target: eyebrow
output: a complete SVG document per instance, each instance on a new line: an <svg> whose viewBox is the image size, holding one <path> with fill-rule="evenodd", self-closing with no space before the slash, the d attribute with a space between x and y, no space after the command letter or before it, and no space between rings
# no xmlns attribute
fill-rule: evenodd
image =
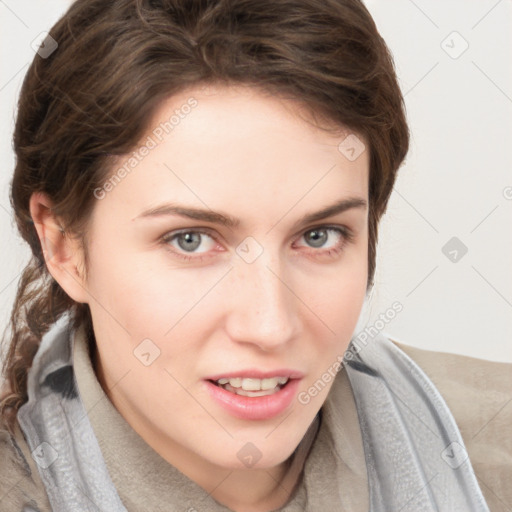
<svg viewBox="0 0 512 512"><path fill-rule="evenodd" d="M218 212L208 209L201 209L183 206L171 203L167 203L144 211L131 220L156 217L167 216L177 216L218 224L230 228L237 228L240 224L240 220L225 213ZM294 223L294 228L298 226L318 221L346 211L352 209L359 209L366 210L367 206L367 201L359 197L349 197L341 200L318 211L307 213Z"/></svg>

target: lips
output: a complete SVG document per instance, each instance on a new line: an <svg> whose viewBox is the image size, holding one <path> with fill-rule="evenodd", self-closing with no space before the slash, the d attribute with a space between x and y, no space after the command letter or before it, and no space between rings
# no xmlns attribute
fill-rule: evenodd
<svg viewBox="0 0 512 512"><path fill-rule="evenodd" d="M268 420L285 413L292 404L294 399L298 392L298 389L301 379L291 379L281 388L270 395L253 397L247 396L241 396L226 390L222 387L215 384L208 379L204 381L205 389L213 401L215 403L231 415L240 419L247 420Z"/></svg>
<svg viewBox="0 0 512 512"><path fill-rule="evenodd" d="M249 368L235 371L228 371L207 377L204 381L205 388L215 403L233 416L246 420L261 420L270 419L279 415L290 407L298 391L299 384L304 376L303 372L289 368L277 368L273 370L260 370L256 368ZM222 386L217 383L221 379L257 379L262 380L276 377L284 377L288 379L286 383L270 393L264 392L236 392L226 389L226 385Z"/></svg>
<svg viewBox="0 0 512 512"><path fill-rule="evenodd" d="M235 371L228 371L207 377L204 380L215 382L223 378L243 378L266 379L276 377L286 377L290 379L301 379L304 377L304 373L290 368L280 368L273 370L264 371L253 368Z"/></svg>

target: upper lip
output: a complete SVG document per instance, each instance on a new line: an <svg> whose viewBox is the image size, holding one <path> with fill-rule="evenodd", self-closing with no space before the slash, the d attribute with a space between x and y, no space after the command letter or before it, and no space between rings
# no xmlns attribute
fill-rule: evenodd
<svg viewBox="0 0 512 512"><path fill-rule="evenodd" d="M304 374L297 370L283 368L274 370L264 371L253 369L240 370L231 372L229 371L208 377L204 380L216 381L222 378L244 378L265 379L275 377L286 377L290 379L299 379L303 378Z"/></svg>

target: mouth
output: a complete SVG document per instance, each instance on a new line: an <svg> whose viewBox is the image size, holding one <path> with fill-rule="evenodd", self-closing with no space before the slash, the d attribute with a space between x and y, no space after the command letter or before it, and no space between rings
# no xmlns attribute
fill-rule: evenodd
<svg viewBox="0 0 512 512"><path fill-rule="evenodd" d="M283 414L291 407L299 389L300 378L279 377L262 379L242 378L230 378L224 377L220 379L205 379L204 381L206 391L215 404L223 409L231 415L240 419L253 421L258 420L269 420Z"/></svg>

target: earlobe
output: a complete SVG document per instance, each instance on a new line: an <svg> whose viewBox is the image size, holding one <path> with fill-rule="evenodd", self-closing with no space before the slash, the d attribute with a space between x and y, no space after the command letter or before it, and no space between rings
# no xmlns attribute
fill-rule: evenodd
<svg viewBox="0 0 512 512"><path fill-rule="evenodd" d="M89 301L86 287L85 276L77 269L82 268L82 253L76 240L66 233L61 223L52 210L53 204L47 195L42 192L34 192L30 199L30 213L39 238L48 271L70 297L77 302L85 303Z"/></svg>

